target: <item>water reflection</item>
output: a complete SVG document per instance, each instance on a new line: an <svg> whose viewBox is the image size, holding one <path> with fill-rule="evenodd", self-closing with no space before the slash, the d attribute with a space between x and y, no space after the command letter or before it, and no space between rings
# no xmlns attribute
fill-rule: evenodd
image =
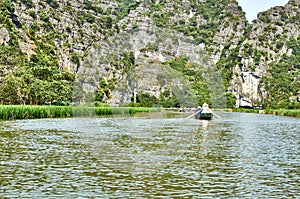
<svg viewBox="0 0 300 199"><path fill-rule="evenodd" d="M202 120L200 121L202 125L201 125L203 130L207 130L209 126L210 121L206 120Z"/></svg>
<svg viewBox="0 0 300 199"><path fill-rule="evenodd" d="M198 122L194 120L185 121L181 118L162 119L160 118L137 118L133 120L125 118L114 118L107 121L96 124L93 129L100 129L96 127L101 125L101 130L95 131L94 132L81 130L81 136L83 137L94 156L101 160L103 164L119 170L134 172L154 172L165 165L174 161L181 156L181 155L190 144L199 126Z"/></svg>
<svg viewBox="0 0 300 199"><path fill-rule="evenodd" d="M77 118L46 120L28 120L9 122L2 122L0 138L0 198L154 198L293 198L297 198L300 192L299 188L300 176L299 153L300 127L299 119L264 115L229 113L225 123L216 119L206 123L198 120L184 120L174 117L165 119L159 118L139 117L134 121L130 121L125 118Z"/></svg>

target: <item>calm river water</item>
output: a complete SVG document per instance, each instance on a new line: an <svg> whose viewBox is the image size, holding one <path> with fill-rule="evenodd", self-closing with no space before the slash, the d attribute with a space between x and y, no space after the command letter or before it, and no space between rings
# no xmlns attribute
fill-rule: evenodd
<svg viewBox="0 0 300 199"><path fill-rule="evenodd" d="M133 117L116 116L109 118L74 118L7 121L0 123L0 198L300 198L300 120L296 118L281 117L269 115L234 113L220 113L225 120L215 118L210 122L191 119L185 119L188 115L177 115L173 116L154 114L148 115L141 115Z"/></svg>

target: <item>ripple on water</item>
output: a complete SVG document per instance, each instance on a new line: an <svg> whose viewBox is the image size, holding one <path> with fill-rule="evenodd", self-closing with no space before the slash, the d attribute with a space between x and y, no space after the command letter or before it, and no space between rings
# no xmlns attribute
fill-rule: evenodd
<svg viewBox="0 0 300 199"><path fill-rule="evenodd" d="M57 198L170 198L175 197L190 198L299 198L300 167L299 162L299 119L264 115L228 113L225 124L221 124L217 119L205 124L195 120L183 120L179 118L159 119L146 117L134 119L118 118L78 118L60 119L26 120L2 123L0 138L1 145L0 164L0 198Z"/></svg>

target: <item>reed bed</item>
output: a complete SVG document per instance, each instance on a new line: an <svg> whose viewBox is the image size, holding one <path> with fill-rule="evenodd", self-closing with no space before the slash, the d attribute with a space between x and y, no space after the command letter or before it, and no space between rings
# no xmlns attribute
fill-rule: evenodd
<svg viewBox="0 0 300 199"><path fill-rule="evenodd" d="M232 108L234 109L230 108L232 109L226 109L226 111L231 112L235 112L250 113L259 113L259 110L257 109L253 109L239 108Z"/></svg>
<svg viewBox="0 0 300 199"><path fill-rule="evenodd" d="M18 105L0 105L0 120L28 119L49 118L55 118L78 117L84 117L101 116L117 114L118 115L123 114L127 114L132 115L139 112L158 112L162 110L159 108L155 108L133 107L96 107L74 106L40 106Z"/></svg>
<svg viewBox="0 0 300 199"><path fill-rule="evenodd" d="M262 109L264 110L250 109L238 108L236 109L227 109L228 112L235 112L252 113L270 114L274 115L283 116L284 116L300 118L300 109Z"/></svg>
<svg viewBox="0 0 300 199"><path fill-rule="evenodd" d="M280 116L284 116L293 117L300 118L300 109L265 109L264 112L266 114L271 114Z"/></svg>
<svg viewBox="0 0 300 199"><path fill-rule="evenodd" d="M0 119L3 120L24 119L48 118L72 117L72 107L68 106L36 106L8 105L1 105L0 108Z"/></svg>

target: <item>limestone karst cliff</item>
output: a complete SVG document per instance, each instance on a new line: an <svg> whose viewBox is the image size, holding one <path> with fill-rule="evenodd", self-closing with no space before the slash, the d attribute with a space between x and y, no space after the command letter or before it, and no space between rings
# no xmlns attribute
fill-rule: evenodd
<svg viewBox="0 0 300 199"><path fill-rule="evenodd" d="M185 105L190 106L207 101L218 106L222 104L239 107L270 106L279 102L283 105L298 106L299 84L299 38L300 4L299 0L290 0L288 4L282 7L275 7L259 14L257 19L252 23L247 22L244 12L235 0L218 1L182 0L131 1L77 0L73 1L51 0L44 1L30 0L20 0L8 1L0 0L0 42L1 46L0 65L1 83L0 92L8 93L1 98L1 103L18 103L41 104L54 101L73 101L77 102L100 101L118 105L144 101L142 96L163 101L167 100L173 105ZM280 74L281 82L278 82L276 74ZM286 88L290 88L287 92L283 92ZM291 64L288 68L287 63Z"/></svg>

